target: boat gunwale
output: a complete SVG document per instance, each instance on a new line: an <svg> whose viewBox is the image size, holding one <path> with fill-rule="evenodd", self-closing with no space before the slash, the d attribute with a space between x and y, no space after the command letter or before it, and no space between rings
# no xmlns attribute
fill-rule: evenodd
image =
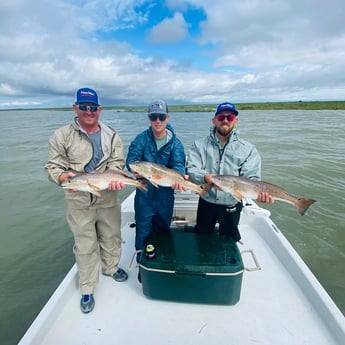
<svg viewBox="0 0 345 345"><path fill-rule="evenodd" d="M284 235L269 217L263 217L259 220L267 223L268 227L264 226L260 228L268 231L261 231L260 236L270 247L274 246L275 248L274 252L276 256L285 267L289 267L288 271L294 280L316 311L319 316L335 338L339 345L343 343L345 336L345 318L341 311L303 260ZM268 233L269 228L272 230Z"/></svg>

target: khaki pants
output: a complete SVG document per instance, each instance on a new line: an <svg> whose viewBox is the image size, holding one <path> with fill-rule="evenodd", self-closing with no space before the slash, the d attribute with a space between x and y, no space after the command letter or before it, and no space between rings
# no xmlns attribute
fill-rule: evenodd
<svg viewBox="0 0 345 345"><path fill-rule="evenodd" d="M98 282L99 276L99 267L101 263L103 274L110 275L117 271L121 253L121 206L118 204L113 207L103 208L90 207L85 209L66 209L66 218L74 237L74 244L73 251L75 255L80 281L81 294L89 294L93 293Z"/></svg>

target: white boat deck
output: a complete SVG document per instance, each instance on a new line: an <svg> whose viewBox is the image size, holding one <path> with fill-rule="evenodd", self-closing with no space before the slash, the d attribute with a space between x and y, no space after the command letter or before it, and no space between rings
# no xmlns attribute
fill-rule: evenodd
<svg viewBox="0 0 345 345"><path fill-rule="evenodd" d="M80 293L78 287L78 275L75 265L24 336L19 344L100 345L114 344L121 345L143 344L147 345L178 344L184 345L223 344L229 345L270 344L288 345L295 344L329 345L345 343L345 318L285 238L269 218L269 212L257 207L254 203L253 207L246 207L241 219L241 230L243 245L239 245L241 251L253 249L262 269L244 273L240 301L234 306L224 306L170 302L149 299L143 295L141 286L137 279L138 268L130 270L128 282L118 283L111 278L100 275L100 279L95 295L96 306L92 313L84 315L79 308ZM123 253L120 267L127 268L133 255L135 228L129 226L134 222L133 195L123 203ZM242 255L245 266L254 267L254 261L249 253ZM182 201L187 205L186 210L187 219L194 206L194 202Z"/></svg>

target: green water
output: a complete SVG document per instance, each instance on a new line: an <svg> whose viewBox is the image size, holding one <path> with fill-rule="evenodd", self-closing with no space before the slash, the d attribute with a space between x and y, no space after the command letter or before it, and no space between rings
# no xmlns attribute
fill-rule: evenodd
<svg viewBox="0 0 345 345"><path fill-rule="evenodd" d="M74 116L72 111L46 111L0 111L1 127L0 181L1 185L0 202L1 221L0 264L1 271L0 286L0 344L16 344L74 263L72 251L72 237L64 219L63 194L59 188L48 181L43 172L43 167L47 159L48 139L55 129L70 122ZM296 110L264 111L244 110L239 113L241 136L255 144L261 153L263 180L277 184L292 193L318 200L302 218L291 205L279 202L265 207L271 211L273 220L302 257L341 310L345 313L345 146L344 134L345 111L314 111ZM195 138L206 135L211 124L212 113L188 113L171 113L171 122L187 150ZM131 139L149 125L144 113L124 113L106 110L101 115L103 121L117 129L122 139L126 152ZM128 190L122 194L122 199L128 194Z"/></svg>

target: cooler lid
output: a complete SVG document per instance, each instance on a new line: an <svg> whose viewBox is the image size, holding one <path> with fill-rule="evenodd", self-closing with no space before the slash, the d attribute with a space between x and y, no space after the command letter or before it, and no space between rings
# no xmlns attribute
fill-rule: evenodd
<svg viewBox="0 0 345 345"><path fill-rule="evenodd" d="M190 232L185 232L177 230L173 230L169 232L156 232L151 234L145 244L153 244L155 251L153 258L147 258L143 252L141 259L140 264L146 267L154 269L184 272L219 273L231 273L244 270L241 255L234 240L225 240L216 234L202 234Z"/></svg>

